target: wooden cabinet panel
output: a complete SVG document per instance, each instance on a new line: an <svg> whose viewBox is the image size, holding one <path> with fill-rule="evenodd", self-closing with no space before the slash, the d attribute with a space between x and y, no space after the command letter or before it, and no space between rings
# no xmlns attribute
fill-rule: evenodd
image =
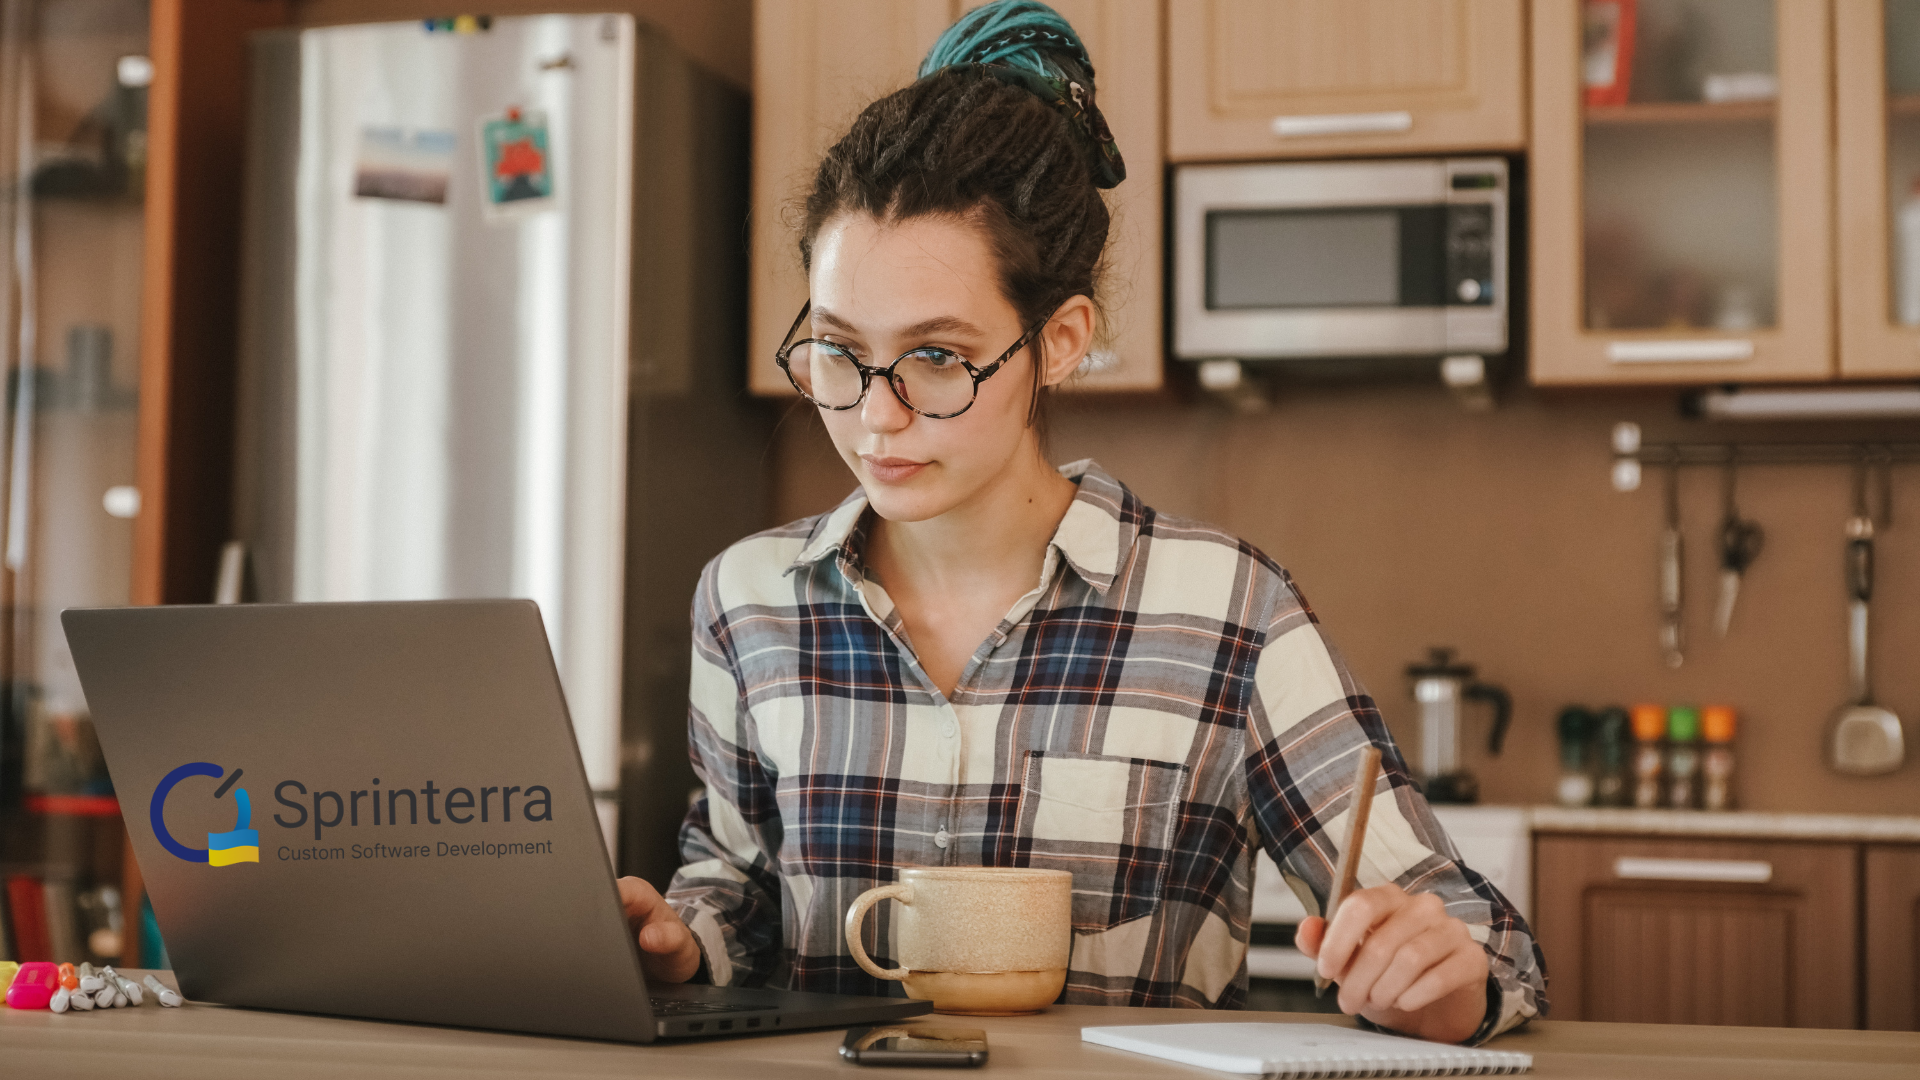
<svg viewBox="0 0 1920 1080"><path fill-rule="evenodd" d="M1664 132L1669 147L1732 139L1741 131L1770 131L1772 191L1731 196L1715 187L1716 179L1673 168L1654 185L1665 199L1689 191L1690 202L1713 207L1715 198L1772 198L1772 316L1755 329L1590 329L1589 304L1597 288L1587 280L1588 163L1582 158L1591 121L1581 102L1581 5L1563 0L1534 0L1531 10L1532 120L1531 155L1531 378L1537 384L1674 384L1827 379L1833 375L1832 128L1832 9L1827 0L1778 0L1773 4L1778 100L1713 106L1694 101L1616 106L1597 116L1617 139L1624 128ZM1736 252L1755 238L1723 228L1703 234ZM1733 177L1738 187L1760 174L1749 169ZM1766 7L1720 7L1722 13L1766 11ZM1650 248L1666 238L1641 235L1635 241ZM1596 249L1596 259L1611 259L1609 249Z"/></svg>
<svg viewBox="0 0 1920 1080"><path fill-rule="evenodd" d="M1128 178L1106 196L1113 216L1101 299L1105 328L1081 372L1062 388L1069 391L1152 391L1164 385L1163 292L1163 184L1161 0L1050 0L1050 4L1079 32L1095 66L1099 105L1128 166ZM962 6L969 10L980 5L970 0Z"/></svg>
<svg viewBox="0 0 1920 1080"><path fill-rule="evenodd" d="M1884 10L1880 0L1840 0L1835 7L1835 55L1845 59L1835 70L1837 273L1839 372L1843 378L1882 378L1920 375L1920 326L1898 326L1893 317L1893 226L1888 189L1890 134ZM1908 109L1916 106L1915 98L1901 101Z"/></svg>
<svg viewBox="0 0 1920 1080"><path fill-rule="evenodd" d="M866 105L913 80L922 56L958 13L952 0L757 0L754 9L754 87L752 208L750 265L748 389L758 395L793 396L792 388L771 357L808 296L792 226L819 159Z"/></svg>
<svg viewBox="0 0 1920 1080"><path fill-rule="evenodd" d="M1519 149L1525 145L1524 12L1517 0L1169 0L1167 36L1169 60L1169 157L1175 161Z"/></svg>
<svg viewBox="0 0 1920 1080"><path fill-rule="evenodd" d="M820 156L866 104L912 80L922 57L941 32L974 3L952 4L946 0L760 0L755 9L755 102L749 387L757 395L790 396L794 391L771 357L806 298L792 225ZM1064 0L1054 5L1082 35L1096 66L1100 105L1129 164L1129 178L1108 197L1114 216L1103 295L1106 324L1096 349L1067 390L1138 391L1158 389L1164 382L1162 326L1162 71L1160 0Z"/></svg>
<svg viewBox="0 0 1920 1080"><path fill-rule="evenodd" d="M1868 846L1865 855L1865 909L1866 1027L1879 1030L1920 1031L1920 846Z"/></svg>
<svg viewBox="0 0 1920 1080"><path fill-rule="evenodd" d="M1579 837L1543 834L1536 837L1536 931L1547 965L1554 1018L1604 1021L1849 1028L1857 1025L1858 847L1840 844ZM1766 881L1665 879L1641 874L1693 874L1701 879L1734 868L1729 864L1766 865ZM1650 860L1639 867L1621 860Z"/></svg>

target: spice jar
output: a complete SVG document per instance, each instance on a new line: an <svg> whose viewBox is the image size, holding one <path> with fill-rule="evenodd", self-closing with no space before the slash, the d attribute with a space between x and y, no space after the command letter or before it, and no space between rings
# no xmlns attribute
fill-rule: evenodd
<svg viewBox="0 0 1920 1080"><path fill-rule="evenodd" d="M1632 707L1630 721L1634 739L1632 759L1634 780L1632 805L1645 810L1662 805L1662 778L1664 770L1664 743L1667 727L1667 711L1663 706L1643 704Z"/></svg>
<svg viewBox="0 0 1920 1080"><path fill-rule="evenodd" d="M1596 735L1598 758L1595 779L1594 805L1610 807L1631 805L1632 788L1629 762L1630 740L1630 723L1627 711L1616 706L1604 709L1598 714Z"/></svg>
<svg viewBox="0 0 1920 1080"><path fill-rule="evenodd" d="M1702 757L1703 784L1701 805L1708 810L1727 810L1733 807L1732 779L1736 762L1733 744L1736 728L1736 712L1730 706L1708 706L1701 713L1701 724L1705 745Z"/></svg>
<svg viewBox="0 0 1920 1080"><path fill-rule="evenodd" d="M1701 805L1700 710L1691 706L1675 706L1669 710L1667 730L1668 743L1665 758L1666 805L1673 809L1695 809Z"/></svg>

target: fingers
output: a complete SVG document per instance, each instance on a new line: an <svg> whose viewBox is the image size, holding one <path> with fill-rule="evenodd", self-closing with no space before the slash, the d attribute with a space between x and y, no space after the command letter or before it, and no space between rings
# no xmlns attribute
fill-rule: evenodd
<svg viewBox="0 0 1920 1080"><path fill-rule="evenodd" d="M1400 994L1394 1008L1404 1012L1420 1012L1467 987L1477 990L1485 985L1490 969L1485 950L1468 938L1471 948L1456 948L1446 954L1442 961L1430 967L1405 991Z"/></svg>
<svg viewBox="0 0 1920 1080"><path fill-rule="evenodd" d="M1417 1011L1458 987L1450 983L1434 994L1436 983L1427 976L1434 974L1443 981L1448 970L1471 976L1469 967L1473 954L1477 954L1484 965L1484 952L1465 931L1465 925L1449 919L1450 925L1431 926L1399 945L1382 971L1372 980L1365 999L1366 1006L1375 1009L1394 1009L1407 1012ZM1409 991L1424 983L1422 994L1416 997ZM1484 981L1482 976L1472 981Z"/></svg>
<svg viewBox="0 0 1920 1080"><path fill-rule="evenodd" d="M1297 925L1294 938L1294 946L1310 959L1316 959L1323 941L1327 924L1325 919L1317 916L1308 916Z"/></svg>
<svg viewBox="0 0 1920 1080"><path fill-rule="evenodd" d="M1341 982L1344 988L1346 973L1357 950L1372 931L1411 899L1396 885L1389 883L1349 894L1342 902L1325 930L1316 965L1319 976Z"/></svg>
<svg viewBox="0 0 1920 1080"><path fill-rule="evenodd" d="M1429 893L1416 896L1402 896L1385 919L1373 927L1352 955L1344 971L1337 977L1340 987L1339 999L1344 1012L1357 1013L1379 997L1378 981L1397 964L1414 962L1416 955L1408 955L1408 949L1415 949L1423 936L1447 921L1443 903ZM1424 965L1407 978L1408 984L1426 969Z"/></svg>
<svg viewBox="0 0 1920 1080"><path fill-rule="evenodd" d="M652 885L638 878L626 877L616 882L624 911L642 952L642 965L648 977L660 981L683 982L699 968L700 952L692 934L673 909Z"/></svg>
<svg viewBox="0 0 1920 1080"><path fill-rule="evenodd" d="M1434 894L1408 894L1391 884L1356 892L1343 901L1332 922L1309 930L1303 922L1299 936L1315 946L1317 971L1340 985L1339 1003L1343 1012L1404 1021L1409 1015L1483 986L1489 969L1485 951L1473 938L1463 922L1446 914L1444 902Z"/></svg>

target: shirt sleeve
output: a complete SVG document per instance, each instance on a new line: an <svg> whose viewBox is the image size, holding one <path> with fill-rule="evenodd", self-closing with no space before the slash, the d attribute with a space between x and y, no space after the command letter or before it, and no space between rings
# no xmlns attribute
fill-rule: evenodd
<svg viewBox="0 0 1920 1080"><path fill-rule="evenodd" d="M753 723L727 642L725 615L717 600L718 558L703 573L693 606L692 670L689 701L689 746L693 769L706 787L689 811L679 836L683 862L665 897L697 937L713 982L718 985L762 986L778 968L782 952L782 895L773 855L780 847L781 823L772 782L756 750Z"/></svg>
<svg viewBox="0 0 1920 1080"><path fill-rule="evenodd" d="M1407 891L1437 894L1486 951L1490 964L1486 1017L1467 1043L1473 1046L1547 1011L1545 965L1529 928L1514 906L1486 879L1466 866L1416 787L1373 702L1329 644L1305 601L1282 571L1279 590L1256 664L1249 722L1248 782L1253 812L1264 847L1309 911L1323 912L1331 890L1340 844L1344 841L1358 751L1370 743L1382 751L1382 775L1373 800L1357 879L1362 888L1393 882Z"/></svg>

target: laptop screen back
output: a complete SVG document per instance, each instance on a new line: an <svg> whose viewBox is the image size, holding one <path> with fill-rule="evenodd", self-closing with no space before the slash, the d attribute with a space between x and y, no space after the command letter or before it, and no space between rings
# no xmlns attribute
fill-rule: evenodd
<svg viewBox="0 0 1920 1080"><path fill-rule="evenodd" d="M527 600L77 609L62 618L172 965L188 998L246 1006L637 1041L653 1037L646 995L537 608Z"/></svg>

